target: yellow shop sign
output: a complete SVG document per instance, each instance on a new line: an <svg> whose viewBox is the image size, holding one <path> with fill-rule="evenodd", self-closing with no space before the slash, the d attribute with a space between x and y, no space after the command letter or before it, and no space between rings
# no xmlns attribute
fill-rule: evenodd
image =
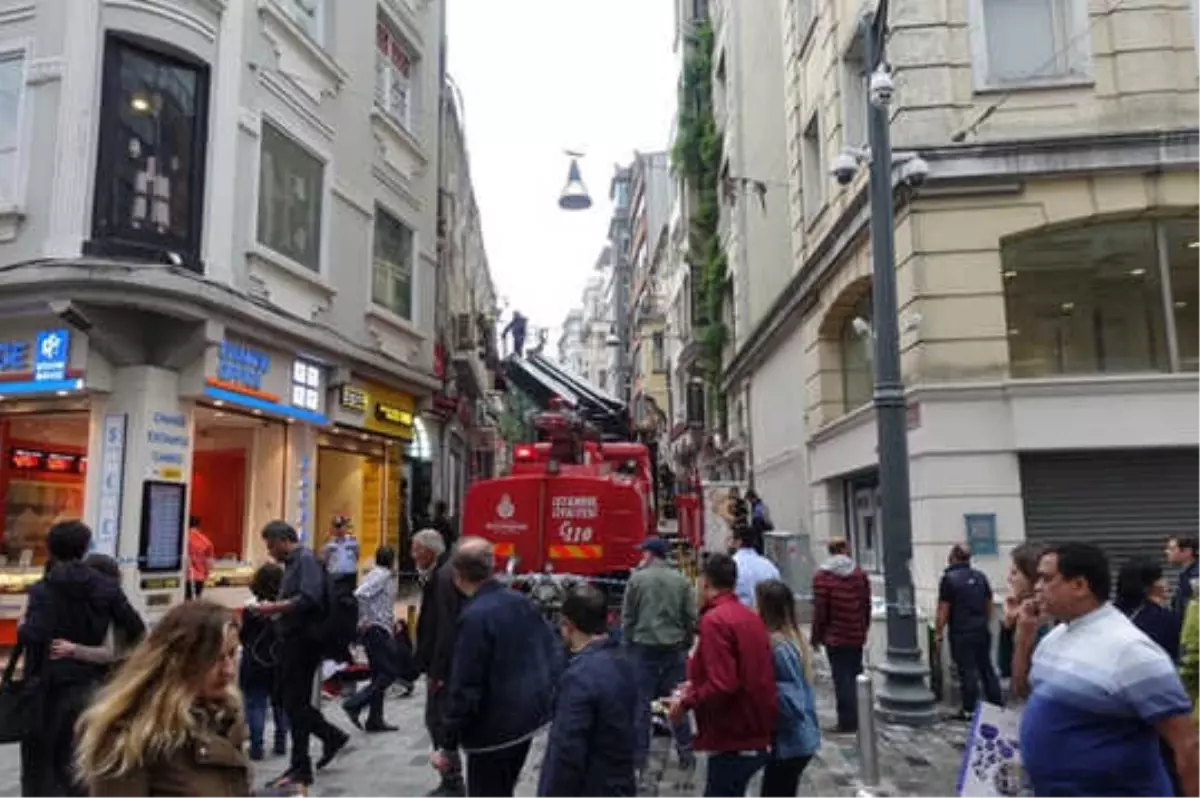
<svg viewBox="0 0 1200 798"><path fill-rule="evenodd" d="M415 399L411 395L370 384L363 386L368 399L364 425L369 430L410 440L413 436L413 429L416 407Z"/></svg>

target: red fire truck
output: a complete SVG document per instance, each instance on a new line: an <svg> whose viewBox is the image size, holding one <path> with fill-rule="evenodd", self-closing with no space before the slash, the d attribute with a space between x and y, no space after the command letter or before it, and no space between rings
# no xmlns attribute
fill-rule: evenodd
<svg viewBox="0 0 1200 798"><path fill-rule="evenodd" d="M654 467L647 447L631 441L628 414L621 403L596 391L538 355L506 362L509 389L522 390L544 409L533 418L539 441L514 445L512 471L508 476L477 482L467 491L461 527L465 534L479 535L494 543L498 567L519 581L522 575L540 575L533 583L561 582L580 577L617 589L608 591L612 597L641 557L638 545L657 527L654 503Z"/></svg>

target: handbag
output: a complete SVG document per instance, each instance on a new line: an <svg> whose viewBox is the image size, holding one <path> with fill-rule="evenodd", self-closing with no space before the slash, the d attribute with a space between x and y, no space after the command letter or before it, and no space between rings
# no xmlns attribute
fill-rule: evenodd
<svg viewBox="0 0 1200 798"><path fill-rule="evenodd" d="M23 644L18 642L10 657L0 680L0 744L18 743L30 736L37 726L42 715L44 692L41 688L40 679L23 675L18 681L14 676L16 663L23 655L25 650Z"/></svg>

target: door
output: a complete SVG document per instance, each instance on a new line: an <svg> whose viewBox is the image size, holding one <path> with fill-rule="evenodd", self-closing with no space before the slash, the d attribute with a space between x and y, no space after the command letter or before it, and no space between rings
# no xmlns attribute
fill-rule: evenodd
<svg viewBox="0 0 1200 798"><path fill-rule="evenodd" d="M191 514L200 518L202 529L212 541L217 558L242 559L244 550L246 513L245 499L246 487L246 458L244 449L228 450L197 451L194 455L192 477Z"/></svg>

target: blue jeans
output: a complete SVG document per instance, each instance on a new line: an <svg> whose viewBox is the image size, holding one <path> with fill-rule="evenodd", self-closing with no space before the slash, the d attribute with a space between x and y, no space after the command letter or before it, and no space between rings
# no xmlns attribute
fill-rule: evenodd
<svg viewBox="0 0 1200 798"><path fill-rule="evenodd" d="M251 688L243 690L244 706L250 737L250 751L262 751L265 731L267 709L269 704L272 711L276 748L285 748L289 726L286 715L280 702L272 697L268 688Z"/></svg>
<svg viewBox="0 0 1200 798"><path fill-rule="evenodd" d="M740 798L745 795L750 781L757 772L766 764L768 757L767 750L748 752L730 752L709 755L707 766L707 775L704 796L718 796L722 798Z"/></svg>
<svg viewBox="0 0 1200 798"><path fill-rule="evenodd" d="M635 644L631 646L635 664L638 686L638 712L636 718L635 741L635 762L638 768L645 768L648 762L652 721L650 704L655 699L667 697L686 679L686 662L687 652L679 649L650 647ZM692 737L689 721L685 718L674 727L675 742L681 761L690 756Z"/></svg>

